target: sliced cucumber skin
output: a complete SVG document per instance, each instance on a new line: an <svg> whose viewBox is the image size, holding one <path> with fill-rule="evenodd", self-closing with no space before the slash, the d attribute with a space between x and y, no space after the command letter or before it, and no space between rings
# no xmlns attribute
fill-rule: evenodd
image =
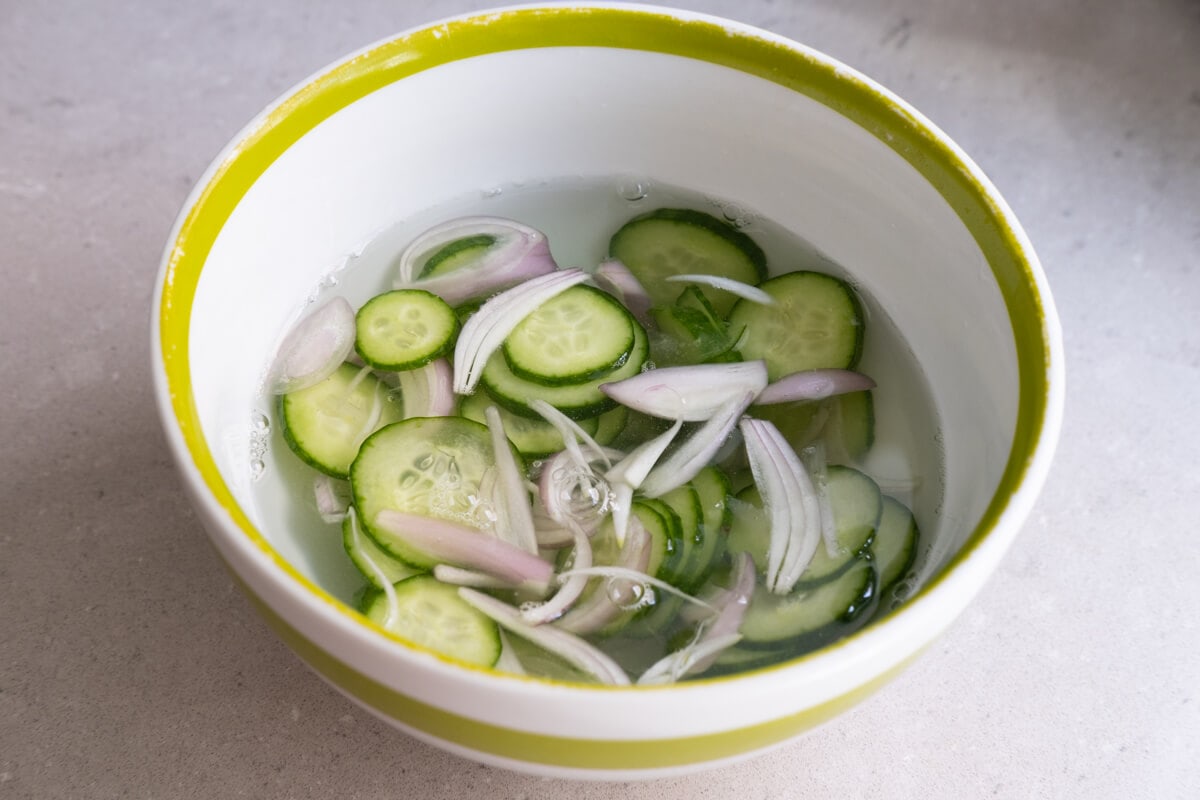
<svg viewBox="0 0 1200 800"><path fill-rule="evenodd" d="M356 331L355 350L364 361L377 369L392 371L403 371L418 368L452 351L459 331L459 324L455 311L438 296L424 290L414 289L399 289L375 296L361 307L356 316ZM386 341L378 340L384 335L370 329L372 324L378 320L404 311L405 306L417 309L423 314L422 324L431 325L433 329L425 340L412 345L406 350L397 350Z"/></svg>
<svg viewBox="0 0 1200 800"><path fill-rule="evenodd" d="M701 524L703 531L703 543L695 552L694 560L688 571L698 577L694 586L698 586L709 578L720 559L725 555L731 514L729 507L730 481L727 475L716 466L707 466L689 484L696 489L701 508Z"/></svg>
<svg viewBox="0 0 1200 800"><path fill-rule="evenodd" d="M768 306L742 299L734 305L728 319L731 330L745 329L737 347L745 360L763 359L767 362L769 380L774 381L795 372L826 368L852 369L861 357L864 329L862 304L853 288L839 279L824 273L797 271L780 275L764 282L758 287L776 299L776 304Z"/></svg>
<svg viewBox="0 0 1200 800"><path fill-rule="evenodd" d="M631 355L635 342L634 326L636 322L630 313L609 294L590 286L578 285L570 288L548 301L518 324L506 339L502 349L506 363L514 375L540 385L559 386L579 384L607 376L625 364ZM556 343L549 344L550 351L534 340L537 325L551 325L544 318L565 306L572 306L591 316L587 321L593 337L602 338L601 345L593 345L588 353L578 353L573 356L563 356L552 351L564 346L561 341L573 338L571 330L559 330Z"/></svg>
<svg viewBox="0 0 1200 800"><path fill-rule="evenodd" d="M425 262L420 271L419 278L426 278L451 272L469 264L487 252L497 241L496 237L486 234L480 234L451 241L432 254Z"/></svg>
<svg viewBox="0 0 1200 800"><path fill-rule="evenodd" d="M604 377L578 384L554 387L538 385L513 374L501 352L494 353L489 359L483 371L481 382L483 388L498 404L518 415L541 418L528 404L535 398L541 398L567 416L577 420L597 416L616 407L616 403L601 392L599 386L605 382L621 380L638 374L649 355L648 339L642 326L634 323L634 344L629 359L619 368Z"/></svg>
<svg viewBox="0 0 1200 800"><path fill-rule="evenodd" d="M750 236L706 212L680 208L661 208L636 217L628 222L612 236L609 247L610 255L624 263L643 285L655 305L668 306L678 293L677 285L664 280L673 274L707 273L755 285L767 277L766 257L762 250ZM736 298L728 293L704 286L701 290L720 316L726 314Z"/></svg>
<svg viewBox="0 0 1200 800"><path fill-rule="evenodd" d="M795 647L805 647L814 640L803 641L807 636L826 640L839 637L851 630L854 624L867 618L866 611L874 606L878 593L878 574L869 558L860 557L835 579L811 588L799 587L786 596L773 595L760 584L756 589L740 629L743 636L742 646L749 648L762 647L777 649L784 642L792 642Z"/></svg>
<svg viewBox="0 0 1200 800"><path fill-rule="evenodd" d="M699 562L699 556L704 544L705 531L702 525L702 513L698 491L691 485L685 484L660 497L679 517L681 529L681 550L679 558L679 566L672 582L676 587L684 591L690 591L701 582L705 576L703 566Z"/></svg>
<svg viewBox="0 0 1200 800"><path fill-rule="evenodd" d="M380 510L389 509L447 520L463 525L475 526L470 496L479 497L482 475L496 462L488 427L462 417L417 417L395 423L379 430L364 442L350 470L350 479L354 501L362 528L384 550L400 560L420 569L430 569L436 564L433 558L410 547L393 535L376 527L372 522ZM445 475L452 460L457 473L457 488L451 492L444 486L433 489L424 473L432 469ZM523 470L522 457L514 450L514 456Z"/></svg>
<svg viewBox="0 0 1200 800"><path fill-rule="evenodd" d="M893 497L884 495L883 508L876 537L871 546L880 574L881 595L885 595L909 572L916 560L920 533L914 515L905 505Z"/></svg>
<svg viewBox="0 0 1200 800"><path fill-rule="evenodd" d="M470 664L488 667L494 666L500 655L501 643L498 625L460 598L456 587L441 582L429 575L417 575L398 582L394 587L400 611L399 618L386 625L388 602L386 592L372 589L363 598L362 612L374 622L400 637L447 657Z"/></svg>
<svg viewBox="0 0 1200 800"><path fill-rule="evenodd" d="M333 392L342 391L358 376L361 368L348 363L342 365L324 381L305 389L283 395L279 398L278 417L281 421L281 432L289 448L303 461L321 472L339 479L347 479L351 464L358 451L358 445L347 437L327 440L325 431L318 430L321 420L319 410L320 400ZM352 392L367 408L372 401L371 392L381 392L382 410L376 429L402 418L402 413L393 401L384 384L372 375L365 375ZM369 415L363 413L361 422L365 424Z"/></svg>

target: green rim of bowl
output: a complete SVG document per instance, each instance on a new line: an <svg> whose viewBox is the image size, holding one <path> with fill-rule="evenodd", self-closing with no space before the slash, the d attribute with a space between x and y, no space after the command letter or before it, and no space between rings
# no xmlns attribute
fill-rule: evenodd
<svg viewBox="0 0 1200 800"><path fill-rule="evenodd" d="M212 170L183 216L164 260L158 332L170 411L195 470L218 506L261 552L312 594L359 624L375 627L306 578L285 561L248 519L220 474L204 436L196 409L189 368L189 334L192 306L203 265L224 224L249 188L294 142L342 108L395 81L461 59L535 46L611 47L649 51L706 61L765 79L805 95L844 115L878 138L919 171L958 214L989 263L1010 315L1020 376L1018 421L1006 467L990 506L960 552L922 591L926 591L986 538L1017 491L1036 450L1049 408L1050 337L1031 262L1003 209L955 151L913 113L873 85L804 50L766 37L729 29L711 20L681 18L647 8L520 8L456 20L414 31L363 52L311 80L263 116ZM499 728L440 710L374 682L323 652L264 605L256 604L284 638L326 678L377 711L433 736L493 755L533 763L584 769L650 769L705 762L765 747L815 725L864 697L898 669L841 697L781 720L701 737L657 739L652 742L580 741ZM523 747L510 753L505 737L518 737Z"/></svg>

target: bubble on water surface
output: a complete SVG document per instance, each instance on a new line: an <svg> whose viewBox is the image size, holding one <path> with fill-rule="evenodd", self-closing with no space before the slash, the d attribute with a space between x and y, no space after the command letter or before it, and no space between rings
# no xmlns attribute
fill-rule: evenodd
<svg viewBox="0 0 1200 800"><path fill-rule="evenodd" d="M636 202L645 199L650 193L651 185L649 181L644 179L630 177L621 180L617 188L618 195L624 200L631 202Z"/></svg>

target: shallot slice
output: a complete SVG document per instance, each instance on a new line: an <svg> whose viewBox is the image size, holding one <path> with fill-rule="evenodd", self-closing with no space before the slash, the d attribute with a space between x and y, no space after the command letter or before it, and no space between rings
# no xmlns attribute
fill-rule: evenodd
<svg viewBox="0 0 1200 800"><path fill-rule="evenodd" d="M452 566L447 564L439 564L434 566L432 572L433 576L444 583L460 586L491 589L512 589L516 587L510 582L486 573Z"/></svg>
<svg viewBox="0 0 1200 800"><path fill-rule="evenodd" d="M765 360L668 367L650 370L620 381L602 384L598 387L605 395L630 408L659 418L688 421L706 421L731 400L749 391L757 396L768 384L768 375Z"/></svg>
<svg viewBox="0 0 1200 800"><path fill-rule="evenodd" d="M606 586L597 588L592 594L574 606L553 624L574 634L585 635L598 631L614 620L640 598L640 594L635 594L634 587L643 585L638 581L618 578L606 578ZM643 574L650 564L652 539L640 522L633 517L626 539L616 560L615 566ZM628 602L621 601L628 594Z"/></svg>
<svg viewBox="0 0 1200 800"><path fill-rule="evenodd" d="M500 523L497 527L509 543L532 554L536 554L538 549L528 492L525 487L524 478L513 454L498 411L495 407L489 405L485 410L485 418L491 435L495 464L499 474L499 490Z"/></svg>
<svg viewBox="0 0 1200 800"><path fill-rule="evenodd" d="M524 621L519 610L495 598L469 588L459 588L459 595L469 604L492 619L502 627L559 656L581 670L603 683L611 685L630 685L629 677L613 659L581 638L551 625L531 625Z"/></svg>
<svg viewBox="0 0 1200 800"><path fill-rule="evenodd" d="M608 471L605 476L613 490L612 515L617 543L623 543L630 515L632 497L635 490L639 488L681 428L683 422L678 420L666 432L641 444Z"/></svg>
<svg viewBox="0 0 1200 800"><path fill-rule="evenodd" d="M268 377L269 390L275 394L285 394L313 386L332 374L352 353L356 334L354 309L344 297L332 297L299 321L288 333L279 347Z"/></svg>
<svg viewBox="0 0 1200 800"><path fill-rule="evenodd" d="M345 481L339 481L325 474L320 474L314 478L313 485L314 497L319 515L326 523L334 523L342 521L347 515L350 505L348 485Z"/></svg>
<svg viewBox="0 0 1200 800"><path fill-rule="evenodd" d="M735 557L733 573L730 588L724 596L717 616L710 621L706 622L697 643L701 643L711 640L737 634L744 618L754 591L755 583L755 566L752 558L748 553L742 552ZM694 660L687 674L697 674L709 668L717 657L719 650L706 657L701 657Z"/></svg>
<svg viewBox="0 0 1200 800"><path fill-rule="evenodd" d="M593 275L594 281L603 290L616 297L642 325L648 325L651 319L650 312L652 302L644 287L627 267L618 260L613 259L600 262Z"/></svg>
<svg viewBox="0 0 1200 800"><path fill-rule="evenodd" d="M536 625L548 623L562 616L581 596L589 579L586 574L567 575L561 572L558 576L561 587L550 599L542 603L528 606L522 609L522 617L526 622ZM574 533L574 562L581 569L591 567L593 554L589 538L582 530L576 529Z"/></svg>
<svg viewBox="0 0 1200 800"><path fill-rule="evenodd" d="M664 278L670 282L682 282L702 284L728 292L742 298L764 305L772 305L776 302L775 298L760 288L730 278L706 274L678 274Z"/></svg>
<svg viewBox="0 0 1200 800"><path fill-rule="evenodd" d="M448 360L443 358L432 361L417 369L397 372L403 403L405 418L420 417L450 416L455 412L457 401L453 388L453 369Z"/></svg>
<svg viewBox="0 0 1200 800"><path fill-rule="evenodd" d="M766 588L773 593L782 595L789 593L813 557L821 541L819 512L815 489L805 468L777 428L769 422L747 418L740 423L752 472L770 522L770 537L767 555Z"/></svg>
<svg viewBox="0 0 1200 800"><path fill-rule="evenodd" d="M637 685L659 685L673 683L690 673L701 671L697 664L705 664L705 668L723 651L740 641L743 636L735 633L694 642L664 657L647 669L638 679Z"/></svg>
<svg viewBox="0 0 1200 800"><path fill-rule="evenodd" d="M730 400L716 414L697 430L674 452L656 466L641 485L642 492L648 497L657 498L690 481L709 463L722 446L753 398L754 392L748 391Z"/></svg>
<svg viewBox="0 0 1200 800"><path fill-rule="evenodd" d="M488 359L502 344L511 331L527 316L544 303L567 289L586 280L588 275L577 268L541 275L495 296L482 305L463 326L455 346L454 361L455 378L454 389L459 394L469 394L475 389Z"/></svg>
<svg viewBox="0 0 1200 800"><path fill-rule="evenodd" d="M381 567L372 559L368 550L364 548L361 539L362 534L359 526L355 509L352 505L347 511L350 527L350 534L354 547L358 550L360 559L366 564L372 573L376 585L382 587L387 601L388 612L382 624L384 628L389 628L399 612L399 602L392 581Z"/></svg>
<svg viewBox="0 0 1200 800"><path fill-rule="evenodd" d="M455 566L480 571L543 596L547 591L554 576L553 566L537 556L478 530L437 518L405 513L385 508L374 517L376 526L401 540L407 545L437 561Z"/></svg>
<svg viewBox="0 0 1200 800"><path fill-rule="evenodd" d="M512 220L496 217L466 217L445 222L428 230L414 240L400 256L393 288L420 288L438 295L452 306L484 296L535 277L556 271L557 266L550 252L546 236L538 230ZM474 237L491 241L476 260L441 275L421 277L420 273L429 257L449 244Z"/></svg>
<svg viewBox="0 0 1200 800"><path fill-rule="evenodd" d="M606 449L600 445L578 424L542 398L535 398L528 404L530 409L536 412L559 433L563 440L565 449L581 464L594 460L603 461L606 467L612 465ZM588 446L593 455L593 459L586 459L579 447L579 441Z"/></svg>
<svg viewBox="0 0 1200 800"><path fill-rule="evenodd" d="M797 401L818 400L841 394L871 389L876 386L875 381L863 373L841 369L817 369L792 373L766 386L755 399L755 405L763 405Z"/></svg>

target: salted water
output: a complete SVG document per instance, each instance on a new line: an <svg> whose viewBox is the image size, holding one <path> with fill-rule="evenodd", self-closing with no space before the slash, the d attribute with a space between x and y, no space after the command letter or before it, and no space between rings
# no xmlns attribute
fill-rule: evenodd
<svg viewBox="0 0 1200 800"><path fill-rule="evenodd" d="M764 250L772 275L803 269L834 274L858 288L866 319L865 345L858 369L874 378L875 443L859 467L874 478L884 491L913 509L923 533L921 551L927 551L931 532L936 531L944 487L940 428L928 384L917 360L884 309L856 283L853 271L831 261L800 237L752 210L715 198L656 183L637 175L610 179L580 179L483 187L476 192L399 221L331 270L309 298L313 303L334 294L345 296L356 309L377 293L390 289L398 257L408 243L431 226L456 217L480 215L509 217L545 232L558 265L591 270L606 257L610 236L634 215L662 207L691 207L724 219L753 238ZM311 473L293 456L272 425L267 452L255 444L255 474L276 472L275 479L257 482L270 497L257 498L264 503L277 502L281 484L306 497L289 517L294 521L309 573L330 592L349 601L360 580L344 555L339 556L340 536L317 519L309 498ZM924 560L919 553L916 572ZM341 564L325 563L340 558Z"/></svg>

